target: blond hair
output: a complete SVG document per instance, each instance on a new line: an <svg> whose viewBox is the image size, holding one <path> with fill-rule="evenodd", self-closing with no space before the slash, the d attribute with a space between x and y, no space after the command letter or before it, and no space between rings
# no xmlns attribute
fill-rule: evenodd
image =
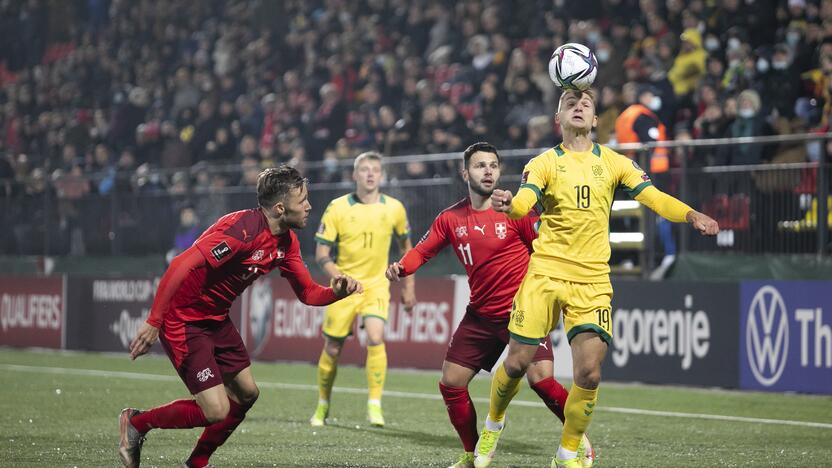
<svg viewBox="0 0 832 468"><path fill-rule="evenodd" d="M375 151L368 151L360 154L355 158L354 163L354 170L357 170L361 162L367 160L378 161L381 165L382 159L382 155Z"/></svg>

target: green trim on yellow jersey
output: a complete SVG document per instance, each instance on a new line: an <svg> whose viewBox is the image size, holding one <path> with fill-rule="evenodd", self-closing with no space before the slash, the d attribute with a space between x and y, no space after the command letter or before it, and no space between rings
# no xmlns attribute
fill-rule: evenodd
<svg viewBox="0 0 832 468"><path fill-rule="evenodd" d="M315 241L320 244L324 244L330 246L334 246L336 243L336 241L331 241L323 238L316 235L315 237Z"/></svg>
<svg viewBox="0 0 832 468"><path fill-rule="evenodd" d="M590 323L586 323L571 328L567 334L567 339L570 344L574 336L583 332L594 332L598 334L600 338L604 341L609 345L613 344L612 343L612 338L604 329L599 326L595 324Z"/></svg>
<svg viewBox="0 0 832 468"><path fill-rule="evenodd" d="M538 202L542 199L542 192L540 188L533 184L529 183L524 183L520 185L520 189L527 188L528 188L534 191L537 197Z"/></svg>
<svg viewBox="0 0 832 468"><path fill-rule="evenodd" d="M535 339L526 337L510 332L510 337L514 339L514 340L523 344L530 345L539 345L540 341L540 338Z"/></svg>
<svg viewBox="0 0 832 468"><path fill-rule="evenodd" d="M566 153L566 151L573 151L563 147L563 143L562 143L554 147L554 149L558 157L564 156ZM596 156L600 158L601 156L601 148L599 144L595 143L594 142L591 152Z"/></svg>
<svg viewBox="0 0 832 468"><path fill-rule="evenodd" d="M625 189L625 191L631 198L635 198L637 196L646 188L653 185L651 181L648 180L643 182L634 188L632 189Z"/></svg>

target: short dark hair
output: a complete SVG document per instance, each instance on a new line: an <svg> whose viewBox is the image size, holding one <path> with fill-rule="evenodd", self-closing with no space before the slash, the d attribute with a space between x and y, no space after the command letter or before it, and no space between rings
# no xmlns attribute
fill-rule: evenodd
<svg viewBox="0 0 832 468"><path fill-rule="evenodd" d="M477 142L472 144L466 148L463 154L464 163L464 167L467 169L469 167L470 157L477 152L481 152L492 153L497 157L498 163L502 161L497 150L495 146L487 142Z"/></svg>
<svg viewBox="0 0 832 468"><path fill-rule="evenodd" d="M265 208L269 208L279 202L284 200L285 196L294 190L302 187L308 181L294 168L286 165L282 165L276 168L268 168L264 170L259 174L257 184L257 198L259 206Z"/></svg>

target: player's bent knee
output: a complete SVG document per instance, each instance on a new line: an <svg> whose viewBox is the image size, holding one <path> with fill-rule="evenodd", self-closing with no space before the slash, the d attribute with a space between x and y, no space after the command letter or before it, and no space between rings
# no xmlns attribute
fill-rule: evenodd
<svg viewBox="0 0 832 468"><path fill-rule="evenodd" d="M203 413L208 423L213 424L224 420L227 416L230 410L230 406L227 399L224 402L220 403L219 402L206 405L202 408Z"/></svg>
<svg viewBox="0 0 832 468"><path fill-rule="evenodd" d="M512 378L517 378L522 377L525 373L527 369L529 364L523 362L518 359L511 359L513 360L506 359L503 364L507 375Z"/></svg>
<svg viewBox="0 0 832 468"><path fill-rule="evenodd" d="M260 393L259 389L256 385L248 391L240 398L242 406L249 407L253 406L259 397Z"/></svg>
<svg viewBox="0 0 832 468"><path fill-rule="evenodd" d="M574 377L575 384L584 389L594 389L599 386L601 378L601 372L600 368L580 368L576 370Z"/></svg>

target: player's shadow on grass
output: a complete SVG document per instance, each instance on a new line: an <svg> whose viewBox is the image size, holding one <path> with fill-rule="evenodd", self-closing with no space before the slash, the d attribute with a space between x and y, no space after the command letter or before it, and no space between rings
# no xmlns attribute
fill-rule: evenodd
<svg viewBox="0 0 832 468"><path fill-rule="evenodd" d="M357 428L353 425L343 425L337 423L328 425L325 427L346 431L366 433L371 433L374 435L395 439L403 439L423 445L433 447L439 447L457 449L460 447L460 441L454 436L447 436L424 432L387 427L383 428L375 428L363 426ZM540 454L540 446L511 439L508 433L500 439L499 452L514 453L533 456Z"/></svg>

